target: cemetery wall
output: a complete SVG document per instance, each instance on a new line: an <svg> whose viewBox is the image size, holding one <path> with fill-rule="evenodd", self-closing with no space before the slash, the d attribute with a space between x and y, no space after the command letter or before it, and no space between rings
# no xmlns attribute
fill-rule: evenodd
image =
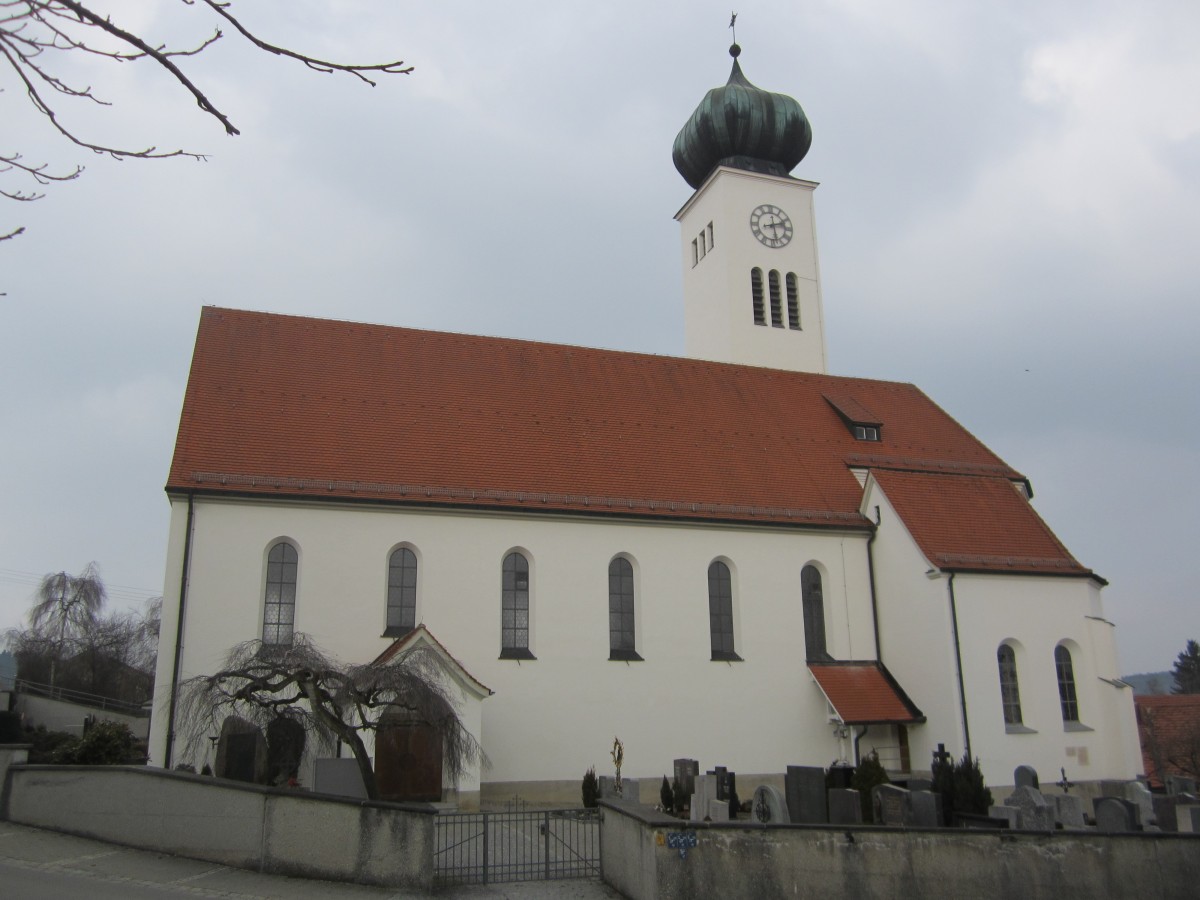
<svg viewBox="0 0 1200 900"><path fill-rule="evenodd" d="M740 824L690 824L632 804L605 802L602 829L604 881L632 900L672 900L704 896L730 899L793 896L847 896L865 900L920 897L924 900L953 900L973 896L1012 900L1092 900L1096 897L1130 897L1172 900L1194 897L1200 877L1200 834L1100 834L906 829L863 826L845 827ZM689 843L678 835L696 837L685 858L672 844Z"/></svg>
<svg viewBox="0 0 1200 900"><path fill-rule="evenodd" d="M17 695L17 710L22 714L25 725L32 727L41 725L52 731L63 731L80 737L84 730L84 720L90 715L101 721L109 721L127 725L134 736L141 739L147 739L149 731L149 716L136 716L60 700L22 693Z"/></svg>
<svg viewBox="0 0 1200 900"><path fill-rule="evenodd" d="M432 809L417 805L368 803L234 783L202 776L137 767L75 767L34 765L10 767L0 795L0 819L116 843L265 872L427 890L432 886L434 843Z"/></svg>

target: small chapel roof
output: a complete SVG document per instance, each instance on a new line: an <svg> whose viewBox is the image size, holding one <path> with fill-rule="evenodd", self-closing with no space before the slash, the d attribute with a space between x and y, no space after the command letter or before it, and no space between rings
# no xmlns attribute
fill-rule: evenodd
<svg viewBox="0 0 1200 900"><path fill-rule="evenodd" d="M912 724L924 722L925 717L882 664L876 661L843 661L823 663L809 663L809 670L839 719L846 725L871 724Z"/></svg>
<svg viewBox="0 0 1200 900"><path fill-rule="evenodd" d="M853 469L887 470L883 490L926 533L935 534L933 523L901 489L920 482L901 473L954 473L969 485L1000 485L995 499L1005 514L1002 534L987 516L968 517L939 499L965 537L932 545L932 551L1060 557L1074 563L1011 483L1023 479L913 385L624 352L206 307L201 317L167 488L171 492L360 502L868 530L874 525L859 509L863 490ZM858 441L826 396L870 410L884 424L877 442Z"/></svg>

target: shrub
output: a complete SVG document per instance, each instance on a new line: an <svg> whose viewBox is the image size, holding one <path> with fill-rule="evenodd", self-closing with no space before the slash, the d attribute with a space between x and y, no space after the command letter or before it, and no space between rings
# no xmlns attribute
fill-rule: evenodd
<svg viewBox="0 0 1200 900"><path fill-rule="evenodd" d="M861 760L851 780L851 787L859 792L864 824L873 822L872 798L871 794L874 787L878 785L891 783L883 766L879 761L877 753L873 750Z"/></svg>
<svg viewBox="0 0 1200 900"><path fill-rule="evenodd" d="M54 762L56 753L66 746L78 743L79 739L66 732L49 731L43 726L39 726L35 729L25 729L25 742L31 745L28 755L28 763L47 764Z"/></svg>
<svg viewBox="0 0 1200 900"><path fill-rule="evenodd" d="M935 753L931 769L933 778L932 789L942 795L944 810L950 814L959 813L985 815L993 804L992 794L985 784L978 758L970 759L965 752L962 759L956 763L951 757L944 762L939 761Z"/></svg>
<svg viewBox="0 0 1200 900"><path fill-rule="evenodd" d="M674 778L672 784L672 792L674 804L674 812L681 814L689 798L685 795L678 778Z"/></svg>
<svg viewBox="0 0 1200 900"><path fill-rule="evenodd" d="M582 785L582 798L583 806L587 808L593 808L598 805L599 791L599 786L597 777L595 773L594 767L589 767L583 778Z"/></svg>
<svg viewBox="0 0 1200 900"><path fill-rule="evenodd" d="M65 744L55 752L53 761L58 764L77 765L119 765L127 762L134 753L134 738L127 726L120 723L101 721L92 726L78 743Z"/></svg>

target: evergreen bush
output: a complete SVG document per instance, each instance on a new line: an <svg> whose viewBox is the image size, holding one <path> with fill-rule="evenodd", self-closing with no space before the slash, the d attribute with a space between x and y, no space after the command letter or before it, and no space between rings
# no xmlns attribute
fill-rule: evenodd
<svg viewBox="0 0 1200 900"><path fill-rule="evenodd" d="M674 794L670 783L664 774L660 790L660 797L662 808L665 812L671 813L674 808Z"/></svg>
<svg viewBox="0 0 1200 900"><path fill-rule="evenodd" d="M62 745L54 754L53 760L56 764L75 765L119 765L127 762L134 754L134 738L126 724L102 721L93 725L80 741Z"/></svg>
<svg viewBox="0 0 1200 900"><path fill-rule="evenodd" d="M931 769L933 778L932 789L943 796L943 807L948 815L959 814L986 815L993 802L991 791L986 787L978 758L972 759L964 752L962 759L956 763L951 757L942 763L935 754Z"/></svg>
<svg viewBox="0 0 1200 900"><path fill-rule="evenodd" d="M871 795L873 787L883 784L889 784L890 780L875 751L873 749L867 756L861 759L851 780L851 787L859 792L864 824L873 822L872 799Z"/></svg>
<svg viewBox="0 0 1200 900"><path fill-rule="evenodd" d="M584 776L582 782L582 800L584 808L594 808L598 806L599 790L599 786L597 777L595 773L594 767L589 767Z"/></svg>

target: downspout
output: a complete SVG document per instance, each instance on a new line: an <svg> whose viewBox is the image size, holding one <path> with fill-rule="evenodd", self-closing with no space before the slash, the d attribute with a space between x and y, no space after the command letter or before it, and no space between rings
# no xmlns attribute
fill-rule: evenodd
<svg viewBox="0 0 1200 900"><path fill-rule="evenodd" d="M869 583L874 634L876 645L876 658L882 665L882 650L878 616L875 576L873 561L872 546L878 534L878 527L881 523L880 507L875 505L875 526L868 539L867 548ZM857 740L856 742L856 758L857 756Z"/></svg>
<svg viewBox="0 0 1200 900"><path fill-rule="evenodd" d="M193 531L194 509L194 494L188 492L188 507L185 536L185 543L180 578L178 613L168 717L168 727L165 746L164 768L171 769L174 738L178 688L181 662L181 652L188 583L188 577Z"/></svg>
<svg viewBox="0 0 1200 900"><path fill-rule="evenodd" d="M854 764L856 768L861 763L860 742L867 732L870 726L866 725L863 725L861 730L855 737L853 742L854 752Z"/></svg>
<svg viewBox="0 0 1200 900"><path fill-rule="evenodd" d="M956 605L956 599L954 591L954 580L956 573L950 572L948 582L954 644L963 731L966 755L968 759L973 759L967 714L967 705L965 691Z"/></svg>

